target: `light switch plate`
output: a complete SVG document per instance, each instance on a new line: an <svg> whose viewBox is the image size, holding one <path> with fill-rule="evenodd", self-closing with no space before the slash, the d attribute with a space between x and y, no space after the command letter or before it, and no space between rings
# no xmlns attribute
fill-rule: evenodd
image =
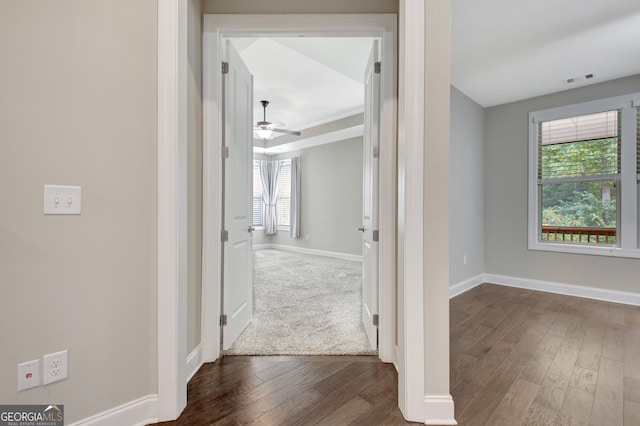
<svg viewBox="0 0 640 426"><path fill-rule="evenodd" d="M44 185L44 214L49 215L77 215L81 214L81 186L72 186Z"/></svg>
<svg viewBox="0 0 640 426"><path fill-rule="evenodd" d="M17 390L21 391L35 387L39 386L41 385L40 372L40 360L38 359L18 364L17 372Z"/></svg>

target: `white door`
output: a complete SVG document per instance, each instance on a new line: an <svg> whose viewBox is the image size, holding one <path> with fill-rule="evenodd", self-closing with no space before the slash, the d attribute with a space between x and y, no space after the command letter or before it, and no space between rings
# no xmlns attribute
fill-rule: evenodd
<svg viewBox="0 0 640 426"><path fill-rule="evenodd" d="M252 320L252 292L253 288L252 275L252 166L253 77L229 41L226 45L228 72L224 74L224 154L227 158L224 162L224 228L228 235L224 235L223 260L222 311L227 324L222 328L222 349L227 350Z"/></svg>
<svg viewBox="0 0 640 426"><path fill-rule="evenodd" d="M363 225L360 229L363 234L363 323L372 349L377 349L378 341L377 329L378 319L378 187L379 128L380 98L379 65L375 66L378 60L378 43L374 42L365 73L364 155L363 166L364 175L363 188Z"/></svg>

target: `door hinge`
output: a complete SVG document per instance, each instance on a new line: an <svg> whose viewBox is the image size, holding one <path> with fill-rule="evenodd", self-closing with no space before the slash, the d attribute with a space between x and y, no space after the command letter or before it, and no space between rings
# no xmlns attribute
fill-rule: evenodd
<svg viewBox="0 0 640 426"><path fill-rule="evenodd" d="M373 149L373 158L379 158L380 153L379 146L374 146Z"/></svg>
<svg viewBox="0 0 640 426"><path fill-rule="evenodd" d="M222 233L221 238L222 242L228 242L229 238L229 234L228 230L223 230Z"/></svg>
<svg viewBox="0 0 640 426"><path fill-rule="evenodd" d="M229 157L229 147L227 146L223 146L222 149L222 155L224 159L230 158Z"/></svg>
<svg viewBox="0 0 640 426"><path fill-rule="evenodd" d="M374 326L378 326L379 324L379 316L378 314L374 314L373 317L373 324Z"/></svg>
<svg viewBox="0 0 640 426"><path fill-rule="evenodd" d="M221 71L222 69L222 74L228 74L229 72L229 63L223 61Z"/></svg>
<svg viewBox="0 0 640 426"><path fill-rule="evenodd" d="M372 239L374 242L378 242L379 240L379 230L373 230L372 235Z"/></svg>
<svg viewBox="0 0 640 426"><path fill-rule="evenodd" d="M375 62L374 67L374 73L376 74L380 74L381 72L381 62Z"/></svg>
<svg viewBox="0 0 640 426"><path fill-rule="evenodd" d="M221 316L220 314L220 326L227 326L227 316L226 314L222 314Z"/></svg>

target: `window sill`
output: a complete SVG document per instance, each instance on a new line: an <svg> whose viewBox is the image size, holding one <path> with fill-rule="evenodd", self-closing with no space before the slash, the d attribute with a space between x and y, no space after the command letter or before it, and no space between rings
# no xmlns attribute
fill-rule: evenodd
<svg viewBox="0 0 640 426"><path fill-rule="evenodd" d="M626 258L640 258L640 250L630 250L612 246L591 246L575 244L570 244L538 242L529 243L528 249L530 250L556 252L571 254L593 255Z"/></svg>

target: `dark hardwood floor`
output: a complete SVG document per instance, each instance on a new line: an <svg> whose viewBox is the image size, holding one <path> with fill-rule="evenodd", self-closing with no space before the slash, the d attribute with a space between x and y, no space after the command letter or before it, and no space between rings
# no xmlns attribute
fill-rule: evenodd
<svg viewBox="0 0 640 426"><path fill-rule="evenodd" d="M454 398L457 422L462 425L640 425L640 307L624 305L534 291L484 284L451 300L451 391Z"/></svg>
<svg viewBox="0 0 640 426"><path fill-rule="evenodd" d="M397 375L393 365L383 364L375 357L335 356L297 356L293 357L281 356L253 357L243 356L227 356L212 364L205 364L188 384L188 406L177 421L160 423L164 425L285 425L335 425L352 424L363 425L386 424L400 425L406 424L397 406Z"/></svg>
<svg viewBox="0 0 640 426"><path fill-rule="evenodd" d="M456 419L460 425L640 425L640 307L616 304L547 293L483 284L451 300L451 392L455 401ZM397 375L393 366L380 363L373 357L280 357L225 357L215 363L204 365L188 385L188 406L179 419L161 425L316 425L406 425L397 406Z"/></svg>

